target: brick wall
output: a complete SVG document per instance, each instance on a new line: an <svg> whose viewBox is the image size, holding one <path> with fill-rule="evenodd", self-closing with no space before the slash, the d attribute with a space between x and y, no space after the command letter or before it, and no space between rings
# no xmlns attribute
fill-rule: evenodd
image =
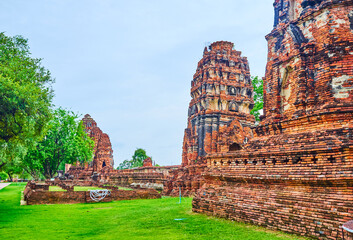
<svg viewBox="0 0 353 240"><path fill-rule="evenodd" d="M90 191L72 191L73 189L69 191L52 191L34 190L27 186L24 192L24 198L28 205L43 204L59 204L82 203L87 203L94 202L90 197ZM133 190L129 191L125 190L111 189L111 193L110 196L107 196L101 201L106 202L122 200L143 199L152 199L161 198L161 195L155 190L151 189L137 190Z"/></svg>

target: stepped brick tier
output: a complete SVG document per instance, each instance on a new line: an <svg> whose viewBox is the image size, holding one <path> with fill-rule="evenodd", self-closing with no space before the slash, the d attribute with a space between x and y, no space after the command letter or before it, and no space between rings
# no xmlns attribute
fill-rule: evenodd
<svg viewBox="0 0 353 240"><path fill-rule="evenodd" d="M189 105L188 122L184 137L182 160L182 166L179 170L173 172L174 178L168 185L168 193L172 195L179 194L179 188L181 188L184 194L193 194L202 184L201 172L205 169L205 158L206 154L225 152L239 149L243 145L252 137L252 133L251 129L254 125L256 119L249 113L253 106L253 89L250 77L249 65L246 57L242 57L240 52L233 49L234 44L230 42L221 41L210 44L209 49L205 48L203 57L199 62L196 72L191 83L191 95L192 99Z"/></svg>
<svg viewBox="0 0 353 240"><path fill-rule="evenodd" d="M94 172L98 172L105 168L113 168L114 163L113 156L113 152L109 136L100 129L94 119L87 113L82 120L85 130L89 137L93 139L95 144L94 147L94 156L93 161L89 164L84 165L82 168L78 162L76 166L66 165L66 172L70 175L74 176L75 178L86 179L91 177Z"/></svg>
<svg viewBox="0 0 353 240"><path fill-rule="evenodd" d="M60 186L67 191L49 191L49 184L41 184L33 182L28 182L24 191L24 199L27 205L48 204L57 204L80 203L91 203L96 201L91 200L90 191L75 191L73 186L68 186L64 187ZM100 201L102 202L106 202L122 200L143 199L152 199L161 198L161 195L157 191L153 189L137 190L120 190L117 188L110 188L110 194Z"/></svg>
<svg viewBox="0 0 353 240"><path fill-rule="evenodd" d="M268 60L264 82L264 115L259 125L253 129L253 137L236 152L210 154L206 156L207 167L203 175L206 182L198 192L193 201L193 211L255 224L275 229L321 239L342 239L341 225L353 218L353 2L346 0L276 0L274 5L275 9L275 28L266 38L268 42Z"/></svg>

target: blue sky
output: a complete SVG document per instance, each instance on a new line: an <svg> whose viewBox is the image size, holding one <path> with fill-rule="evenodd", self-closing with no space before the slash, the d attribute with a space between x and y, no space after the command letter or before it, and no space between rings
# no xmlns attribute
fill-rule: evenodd
<svg viewBox="0 0 353 240"><path fill-rule="evenodd" d="M0 0L0 30L11 36L20 35L28 38L33 56L43 58L43 65L51 71L56 80L54 87L55 93L55 104L72 110L83 115L89 113L97 122L99 127L110 136L114 152L115 167L125 159L130 159L136 147L144 148L157 164L163 165L181 164L183 134L187 124L187 111L190 98L190 84L198 62L201 58L206 43L221 40L235 42L235 48L248 58L252 75L264 77L267 54L267 44L264 37L273 29L273 0L175 0L171 1L161 0L30 0Z"/></svg>

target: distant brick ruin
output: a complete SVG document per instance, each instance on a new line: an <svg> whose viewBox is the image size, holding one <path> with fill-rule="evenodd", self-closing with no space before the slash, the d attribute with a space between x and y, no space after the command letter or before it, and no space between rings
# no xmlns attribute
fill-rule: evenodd
<svg viewBox="0 0 353 240"><path fill-rule="evenodd" d="M97 125L97 124L90 115L86 114L82 120L85 127L85 130L92 139L94 139L95 144L94 149L94 157L92 162L81 166L78 162L76 166L66 165L66 173L65 175L77 182L77 180L88 182L92 181L98 184L108 184L118 186L144 188L151 188L161 190L163 190L166 181L168 181L171 177L170 172L181 166L164 166L160 167L154 166L151 158L145 159L142 167L134 169L120 170L115 170L114 167L113 152L110 140L108 135L102 132L102 131Z"/></svg>
<svg viewBox="0 0 353 240"><path fill-rule="evenodd" d="M259 125L244 133L249 141L232 140L240 146L223 151L210 143L219 141L208 138L209 143L203 144L206 155L206 167L203 175L205 183L199 191L193 201L193 211L217 216L320 239L342 239L340 226L353 218L353 57L353 1L344 0L276 0L274 4L275 10L274 30L266 37L268 44L268 60L264 82L264 114ZM188 152L196 159L200 151L195 153L193 146ZM235 129L231 135L240 131ZM190 142L186 136L188 147Z"/></svg>
<svg viewBox="0 0 353 240"><path fill-rule="evenodd" d="M66 165L66 172L71 175L72 175L76 178L84 179L85 178L90 178L94 173L98 173L104 168L113 168L114 164L113 156L113 152L109 136L100 129L94 119L87 113L82 120L85 130L89 137L91 137L94 141L94 154L93 161L85 166L80 166L78 163L76 166Z"/></svg>
<svg viewBox="0 0 353 240"><path fill-rule="evenodd" d="M182 160L182 166L180 169L173 171L173 177L168 186L167 194L174 195L179 194L180 187L184 195L192 195L200 188L203 183L203 179L201 173L206 169L206 156L215 153L219 153L238 150L251 138L253 137L251 129L254 125L256 119L249 113L253 106L253 89L250 77L249 65L246 57L242 57L240 52L233 49L233 43L223 41L219 41L212 44L204 50L203 58L199 62L196 72L191 83L191 95L192 99L189 105L188 123L184 136Z"/></svg>
<svg viewBox="0 0 353 240"><path fill-rule="evenodd" d="M110 140L108 134L102 132L102 131L98 126L97 128L97 124L89 114L86 114L82 120L83 123L85 127L85 130L89 136L93 139L95 143L94 150L93 169L96 173L105 167L113 168L114 164L113 156L113 152Z"/></svg>

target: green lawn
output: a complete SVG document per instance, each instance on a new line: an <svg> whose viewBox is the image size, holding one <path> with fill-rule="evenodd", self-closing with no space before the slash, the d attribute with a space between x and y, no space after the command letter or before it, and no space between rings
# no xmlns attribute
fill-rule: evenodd
<svg viewBox="0 0 353 240"><path fill-rule="evenodd" d="M225 220L192 213L190 198L183 199L180 205L177 198L168 198L149 200L118 201L109 203L54 205L43 205L19 206L21 193L24 188L24 184L13 184L0 191L0 239L26 239L30 240L45 239L142 239L210 239L251 239L255 240L266 239L270 240L283 239L303 239L298 237L281 233L268 231L262 228L232 222Z"/></svg>
<svg viewBox="0 0 353 240"><path fill-rule="evenodd" d="M119 185L119 190L127 190L130 191L135 189L124 187L120 187Z"/></svg>
<svg viewBox="0 0 353 240"><path fill-rule="evenodd" d="M49 186L49 191L67 191L63 189L58 186Z"/></svg>
<svg viewBox="0 0 353 240"><path fill-rule="evenodd" d="M84 186L75 186L74 189L74 191L84 191L97 190L101 190L104 188L94 187L86 186L88 187Z"/></svg>

